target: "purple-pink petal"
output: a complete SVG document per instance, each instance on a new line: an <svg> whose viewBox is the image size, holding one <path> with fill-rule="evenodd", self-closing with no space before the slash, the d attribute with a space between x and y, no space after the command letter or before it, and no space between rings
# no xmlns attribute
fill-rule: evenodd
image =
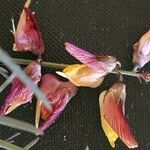
<svg viewBox="0 0 150 150"><path fill-rule="evenodd" d="M45 130L54 123L54 122L61 114L72 97L76 94L77 88L69 81L65 82L61 81L54 76L50 74L45 74L47 75L43 76L41 83L41 89L47 97L49 101L52 105L53 106L53 110L52 112L48 112L44 106L42 104L41 112L41 114L42 118L46 121L40 127L40 129Z"/></svg>
<svg viewBox="0 0 150 150"><path fill-rule="evenodd" d="M9 93L5 100L4 104L1 106L0 111L0 115L5 115L6 112L8 108L14 105L17 107L30 101L31 101L33 94L33 92L28 88L27 88L16 76L12 82L12 85ZM33 84L37 84L40 80L41 76L41 68L40 64L37 63L37 62L33 62L29 64L25 69L26 70L24 70L27 75L32 79L33 83Z"/></svg>
<svg viewBox="0 0 150 150"><path fill-rule="evenodd" d="M93 69L96 71L106 71L106 67L103 63L103 62L98 61L97 57L89 52L82 49L73 45L73 44L66 42L65 45L65 47L67 51L68 52L74 57L84 64Z"/></svg>

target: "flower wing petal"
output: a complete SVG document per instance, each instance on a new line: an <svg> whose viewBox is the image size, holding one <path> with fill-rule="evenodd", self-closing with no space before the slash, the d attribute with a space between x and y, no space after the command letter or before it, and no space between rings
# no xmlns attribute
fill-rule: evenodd
<svg viewBox="0 0 150 150"><path fill-rule="evenodd" d="M118 135L116 133L110 126L103 116L102 109L102 104L104 100L105 96L105 95L107 92L108 91L104 91L100 94L99 101L100 110L101 120L101 124L106 136L108 139L112 147L115 148L115 142L118 138Z"/></svg>
<svg viewBox="0 0 150 150"><path fill-rule="evenodd" d="M133 148L138 147L138 145L130 129L127 121L124 115L124 113L122 107L123 104L121 100L116 100L115 94L111 91L108 91L103 102L102 111L102 115L103 113L104 118L119 137L129 148Z"/></svg>
<svg viewBox="0 0 150 150"><path fill-rule="evenodd" d="M0 111L0 115L4 115L9 113L19 106L28 102L31 101L31 100L33 96L33 92L28 88L27 88L17 77L13 79L11 88L9 93L4 103L1 107ZM27 75L32 79L33 83L33 84L37 84L40 80L41 76L41 68L40 64L37 63L37 62L33 62L29 64L24 70Z"/></svg>
<svg viewBox="0 0 150 150"><path fill-rule="evenodd" d="M42 105L38 102L40 104L36 105L41 108L40 109L41 116L45 121L46 122L42 124L40 128L41 130L45 130L54 123L54 122L59 116L65 108L68 103L72 97L76 94L77 89L75 85L74 85L69 81L65 82L61 81L54 76L50 74L47 74L43 76L41 83L41 89L43 93L44 93L49 101L52 105L53 106L53 110L49 111L44 105ZM39 112L37 109L36 114L36 119L35 123L37 128L39 121Z"/></svg>
<svg viewBox="0 0 150 150"><path fill-rule="evenodd" d="M66 42L65 45L66 50L74 57L84 64L96 71L106 71L105 66L102 62L98 61L97 57L91 53L75 46L73 44Z"/></svg>
<svg viewBox="0 0 150 150"><path fill-rule="evenodd" d="M69 102L68 95L65 95L64 98L60 99L59 100L56 105L54 111L53 109L53 113L52 111L47 118L45 123L40 127L41 130L45 130L54 123L54 122L61 114L65 108L68 102ZM43 109L42 111L44 111Z"/></svg>

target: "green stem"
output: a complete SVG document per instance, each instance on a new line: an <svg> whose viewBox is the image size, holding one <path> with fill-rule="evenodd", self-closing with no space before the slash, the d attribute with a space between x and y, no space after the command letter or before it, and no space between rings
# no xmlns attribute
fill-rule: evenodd
<svg viewBox="0 0 150 150"><path fill-rule="evenodd" d="M16 133L6 139L5 141L9 142L13 139L20 135L22 133L19 132L17 133Z"/></svg>
<svg viewBox="0 0 150 150"><path fill-rule="evenodd" d="M70 64L63 64L48 62L43 62L45 61L41 62L41 65L44 67L52 68L59 69L63 69L69 65ZM139 77L139 74L135 72L131 71L128 71L115 69L109 73L116 74L121 73L123 75L135 77ZM21 59L15 58L14 59L17 64L24 65L26 65L32 62L32 60Z"/></svg>
<svg viewBox="0 0 150 150"><path fill-rule="evenodd" d="M0 116L0 125L2 125L14 128L28 132L32 133L36 135L41 135L44 133L40 130L35 128L32 124L21 121L16 119L5 116Z"/></svg>
<svg viewBox="0 0 150 150"><path fill-rule="evenodd" d="M48 62L42 61L41 64L43 67L54 68L59 69L63 69L69 64L63 64ZM13 58L16 63L22 65L26 65L32 62L33 62L33 60L29 60L23 59Z"/></svg>
<svg viewBox="0 0 150 150"><path fill-rule="evenodd" d="M135 72L131 71L129 71L118 69L120 70L115 69L110 72L110 73L114 74L118 74L119 73L123 75L135 77L139 77L139 74Z"/></svg>
<svg viewBox="0 0 150 150"><path fill-rule="evenodd" d="M5 141L0 139L0 148L3 148L9 150L22 150L24 149L20 147L10 143L11 142L7 142Z"/></svg>
<svg viewBox="0 0 150 150"><path fill-rule="evenodd" d="M39 137L38 137L32 141L24 147L24 150L28 150L32 147L39 141Z"/></svg>

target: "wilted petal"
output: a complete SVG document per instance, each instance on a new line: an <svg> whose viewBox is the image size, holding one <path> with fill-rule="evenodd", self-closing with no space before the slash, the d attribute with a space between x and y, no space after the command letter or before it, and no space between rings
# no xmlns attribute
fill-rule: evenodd
<svg viewBox="0 0 150 150"><path fill-rule="evenodd" d="M86 51L71 44L67 42L66 41L65 46L66 50L73 56L81 62L87 66L91 68L96 71L97 71L102 74L105 74L113 70L119 62L117 61L115 57L111 56L96 56L87 51Z"/></svg>
<svg viewBox="0 0 150 150"><path fill-rule="evenodd" d="M76 64L74 65L70 65L66 67L63 71L63 72L66 76L68 80L69 79L74 85L79 86L89 87L93 88L97 87L102 83L104 78L104 74L102 74L97 71L95 71L85 65L82 65Z"/></svg>
<svg viewBox="0 0 150 150"><path fill-rule="evenodd" d="M138 42L134 44L134 48L133 59L133 63L134 63L136 68L141 68L147 63L150 61L150 29L148 32L144 34Z"/></svg>
<svg viewBox="0 0 150 150"><path fill-rule="evenodd" d="M15 43L13 49L15 51L30 51L37 55L41 55L44 51L44 46L41 34L39 30L39 28L36 21L34 12L30 11L28 7L29 7L31 0L27 0L27 1L24 8L19 21L16 31L14 31Z"/></svg>
<svg viewBox="0 0 150 150"><path fill-rule="evenodd" d="M125 99L126 95L125 86L122 82L117 82L119 83L114 84L109 90L104 93L104 91L101 96L100 94L100 100L99 98L101 116L102 126L105 133L112 147L115 147L115 143L113 143L117 140L118 136L128 147L129 148L133 148L138 147L138 145L130 129L127 121L124 114L124 107Z"/></svg>
<svg viewBox="0 0 150 150"><path fill-rule="evenodd" d="M12 82L12 84L9 94L6 99L0 110L0 114L3 115L10 113L12 111L19 106L28 102L31 101L33 94L33 92L29 89L16 77ZM36 84L40 81L41 75L41 68L40 64L36 62L33 62L29 64L24 70L27 75L29 75L29 76L32 80L34 84Z"/></svg>
<svg viewBox="0 0 150 150"><path fill-rule="evenodd" d="M45 130L54 123L54 122L59 116L65 108L68 103L70 100L76 93L77 88L70 82L63 82L59 80L54 76L50 74L47 74L43 76L41 83L41 89L46 96L49 101L52 105L53 106L53 110L51 111L48 110L42 105L40 109L41 109L41 116L45 121L45 122L40 128L40 129Z"/></svg>

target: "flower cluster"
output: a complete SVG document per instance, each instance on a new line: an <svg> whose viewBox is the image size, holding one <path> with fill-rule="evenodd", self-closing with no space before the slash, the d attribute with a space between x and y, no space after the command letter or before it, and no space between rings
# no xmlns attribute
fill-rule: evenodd
<svg viewBox="0 0 150 150"><path fill-rule="evenodd" d="M26 4L25 4L16 30L13 23L13 31L15 42L13 48L13 50L20 52L25 52L30 51L34 54L38 56L38 60L31 63L23 70L32 80L34 85L39 83L40 90L44 93L53 109L50 110L45 107L40 100L37 100L36 112L35 119L35 124L36 128L39 128L44 131L50 126L54 123L54 122L60 115L72 97L76 95L77 87L86 87L95 88L101 85L106 75L110 73L114 70L117 70L119 78L117 82L112 85L109 89L101 93L99 99L101 122L102 127L110 143L113 148L115 147L115 142L119 137L128 148L133 148L138 147L138 143L135 138L130 128L127 120L125 116L126 85L123 82L122 73L120 70L121 64L115 57L106 55L104 56L95 55L80 48L68 42L65 43L65 48L68 53L80 61L83 64L75 64L66 66L62 71L57 71L56 73L61 76L68 79L68 81L63 81L59 80L55 75L49 74L41 75L41 61L42 55L44 52L44 46L41 34L35 18L35 13L30 10L29 7L31 0L27 0ZM9 94L0 109L0 114L5 115L11 112L16 108L21 105L31 101L34 93L27 87L17 78L19 77L15 77L12 82L12 85ZM146 72L141 73L137 73L137 69L141 68L150 61L150 30L144 35L143 35L139 41L134 45L133 62L135 65L134 71L137 78L145 80L146 82L150 82L150 73ZM46 122L39 126L40 117Z"/></svg>
<svg viewBox="0 0 150 150"><path fill-rule="evenodd" d="M102 92L99 99L100 109L101 121L102 127L112 147L116 147L115 146L114 142L116 141L118 137L129 147L127 148L133 148L138 147L138 144L135 139L130 129L127 121L125 117L125 105L126 91L126 87L124 83L122 81L122 77L120 77L118 82L116 83L107 91ZM78 86L96 87L100 85L107 74L117 67L121 67L121 65L117 60L117 59L112 56L94 56L94 55L68 43L65 44L65 45L68 52L73 56L83 63L85 65L73 65L66 67L63 71L63 73L59 73L60 75L64 73L67 78L73 83ZM84 66L83 68L79 66ZM77 78L80 77L79 79Z"/></svg>
<svg viewBox="0 0 150 150"><path fill-rule="evenodd" d="M69 81L65 82L61 81L51 74L41 75L41 64L40 60L44 51L44 46L41 34L35 18L35 13L30 10L29 7L31 0L27 0L27 1L24 6L22 14L21 14L17 29L13 29L14 39L15 37L15 43L13 47L13 50L20 52L22 52L31 51L32 53L37 55L38 57L37 61L34 61L29 64L24 70L24 71L32 80L33 84L38 84L40 81L40 87L42 91L46 96L49 101L50 105L52 106L52 110L49 110L45 107L37 99L37 103L36 116L35 122L37 129L38 127L43 131L53 124L54 122L65 108L67 104L70 100L76 93L77 89L78 88ZM15 77L12 82L12 85L9 94L0 109L0 115L6 115L11 112L16 108L31 101L34 93L27 87L22 82L18 77ZM45 123L39 126L39 122L40 116L45 120ZM13 26L14 28L14 24L13 22Z"/></svg>

